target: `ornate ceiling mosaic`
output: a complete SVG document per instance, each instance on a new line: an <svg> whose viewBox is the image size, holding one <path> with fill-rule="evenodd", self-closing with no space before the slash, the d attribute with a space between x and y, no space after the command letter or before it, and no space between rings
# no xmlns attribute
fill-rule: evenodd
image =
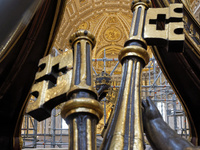
<svg viewBox="0 0 200 150"><path fill-rule="evenodd" d="M117 0L69 0L67 2L63 21L58 34L54 45L56 49L60 49L64 50L65 48L70 49L69 41L68 41L71 34L80 29L84 29L88 30L94 34L96 38L97 42L93 52L93 58L102 58L104 49L106 49L106 56L112 55L117 52L123 47L124 43L128 37L131 24L132 17L132 13L130 9L131 0L121 0L115 1Z"/></svg>

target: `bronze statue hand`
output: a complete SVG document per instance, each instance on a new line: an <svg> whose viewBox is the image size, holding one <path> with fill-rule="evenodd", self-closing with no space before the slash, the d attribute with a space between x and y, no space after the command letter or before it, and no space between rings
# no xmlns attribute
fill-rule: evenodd
<svg viewBox="0 0 200 150"><path fill-rule="evenodd" d="M143 122L144 130L146 134L147 138L153 149L158 150L182 150L186 148L193 147L193 146L190 142L185 139L180 137L175 131L171 129L167 123L165 122L164 121L159 111L153 102L154 101L151 101L150 97L147 97L146 101L143 100L142 103L144 108L143 115Z"/></svg>
<svg viewBox="0 0 200 150"><path fill-rule="evenodd" d="M143 111L146 120L149 119L147 120L152 120L158 118L162 118L162 117L159 111L153 102L154 101L151 101L150 97L147 97L147 99L142 101L142 104L144 108L144 113Z"/></svg>

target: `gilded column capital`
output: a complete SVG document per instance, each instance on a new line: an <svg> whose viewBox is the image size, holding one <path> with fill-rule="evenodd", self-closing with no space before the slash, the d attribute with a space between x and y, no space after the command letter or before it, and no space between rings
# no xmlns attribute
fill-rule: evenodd
<svg viewBox="0 0 200 150"><path fill-rule="evenodd" d="M72 34L69 41L71 46L73 47L74 43L79 40L84 39L85 39L91 42L93 49L96 43L96 40L94 35L89 31L85 30L78 30L78 31Z"/></svg>
<svg viewBox="0 0 200 150"><path fill-rule="evenodd" d="M142 59L142 63L145 65L147 65L149 60L149 57L147 51L147 44L143 36L144 30L144 25L146 13L148 8L151 7L151 0L133 0L132 3L131 8L133 12L133 17L132 24L130 32L129 39L125 42L124 46L125 46L120 52L118 56L119 59L122 64L122 59L124 59L126 57L138 57Z"/></svg>
<svg viewBox="0 0 200 150"><path fill-rule="evenodd" d="M94 115L100 120L102 118L103 114L103 108L102 106L97 100L89 98L77 98L75 99L74 99L67 101L63 107L61 112L61 116L64 118L66 118L72 114L77 113L89 113Z"/></svg>
<svg viewBox="0 0 200 150"><path fill-rule="evenodd" d="M96 42L95 37L90 31L84 30L78 30L78 31L72 34L69 41L71 45L73 50L74 58L73 74L72 81L70 89L68 93L69 98L70 97L75 93L80 92L78 91L83 91L87 93L91 93L95 98L96 99L98 99L98 94L96 90L93 86L92 70L91 63L92 59L91 58L91 52Z"/></svg>
<svg viewBox="0 0 200 150"><path fill-rule="evenodd" d="M142 59L144 61L145 65L147 65L149 61L149 56L147 50L142 47L135 45L130 45L132 46L127 46L122 49L119 53L118 57L120 62L122 63L122 59L128 56L134 57L138 57Z"/></svg>
<svg viewBox="0 0 200 150"><path fill-rule="evenodd" d="M148 8L152 7L152 5L151 0L133 0L131 6L131 10L133 11L136 6L139 5L145 5L147 9Z"/></svg>

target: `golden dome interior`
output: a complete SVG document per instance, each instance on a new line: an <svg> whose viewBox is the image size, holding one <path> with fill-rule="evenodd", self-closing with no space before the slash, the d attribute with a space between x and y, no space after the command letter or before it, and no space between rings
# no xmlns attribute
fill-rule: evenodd
<svg viewBox="0 0 200 150"><path fill-rule="evenodd" d="M118 0L120 1L112 0L107 1L103 0L69 0L66 5L65 10L64 16L62 22L54 44L54 48L64 50L65 48L70 49L69 40L70 35L80 29L88 30L94 34L96 38L97 42L95 47L93 51L93 58L102 58L105 48L107 57L114 54L122 48L126 39L128 38L132 18L132 14L130 8L131 0Z"/></svg>

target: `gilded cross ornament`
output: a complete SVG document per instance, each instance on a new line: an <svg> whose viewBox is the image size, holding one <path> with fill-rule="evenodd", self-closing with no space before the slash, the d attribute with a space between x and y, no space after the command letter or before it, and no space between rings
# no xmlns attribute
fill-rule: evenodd
<svg viewBox="0 0 200 150"><path fill-rule="evenodd" d="M169 48L168 49L169 52L182 52L183 50L183 45L185 37L183 31L184 27L183 18L183 4L170 4L170 6L165 8L150 8L147 12L146 20L144 30L144 39L147 41L148 45L164 45Z"/></svg>
<svg viewBox="0 0 200 150"><path fill-rule="evenodd" d="M31 95L31 99L27 108L26 112L33 117L39 121L41 121L51 116L51 110L56 106L65 101L66 101L67 95L66 95L70 87L72 75L73 55L71 50L65 52L61 55L54 57L49 54L49 55L41 59L38 65L40 70L36 73L35 78L35 82L32 87L30 94Z"/></svg>

